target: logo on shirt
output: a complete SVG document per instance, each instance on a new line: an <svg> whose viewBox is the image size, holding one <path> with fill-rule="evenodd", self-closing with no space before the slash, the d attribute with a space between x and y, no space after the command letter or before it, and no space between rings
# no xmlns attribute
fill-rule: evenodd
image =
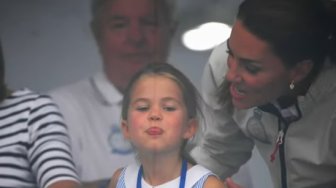
<svg viewBox="0 0 336 188"><path fill-rule="evenodd" d="M110 130L109 136L108 137L108 141L111 151L111 153L116 154L126 155L132 153L133 151L132 145L128 142L130 141L125 140L122 134L119 123L118 125L113 125Z"/></svg>

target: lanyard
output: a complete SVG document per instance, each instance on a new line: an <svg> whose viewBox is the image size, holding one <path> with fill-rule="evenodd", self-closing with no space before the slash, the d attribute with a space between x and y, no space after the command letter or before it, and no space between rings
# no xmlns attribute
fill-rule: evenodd
<svg viewBox="0 0 336 188"><path fill-rule="evenodd" d="M183 188L185 187L185 183L187 170L187 161L185 160L183 160L182 163L180 179L179 188ZM143 175L143 169L142 165L141 165L138 172L137 181L137 188L142 188L141 180Z"/></svg>

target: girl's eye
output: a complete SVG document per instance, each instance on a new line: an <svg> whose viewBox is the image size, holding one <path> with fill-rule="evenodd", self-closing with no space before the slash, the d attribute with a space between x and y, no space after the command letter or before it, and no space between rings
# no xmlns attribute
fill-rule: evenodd
<svg viewBox="0 0 336 188"><path fill-rule="evenodd" d="M146 111L150 108L147 106L137 106L135 109L138 111Z"/></svg>
<svg viewBox="0 0 336 188"><path fill-rule="evenodd" d="M166 106L162 108L166 111L174 111L177 109L175 107L171 106Z"/></svg>

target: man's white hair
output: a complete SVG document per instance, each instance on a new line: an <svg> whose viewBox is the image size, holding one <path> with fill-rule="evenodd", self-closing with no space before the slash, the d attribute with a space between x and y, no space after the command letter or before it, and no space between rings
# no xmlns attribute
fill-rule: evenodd
<svg viewBox="0 0 336 188"><path fill-rule="evenodd" d="M176 0L153 0L153 2L157 1L157 2L161 1L163 7L161 8L165 8L167 10L166 15L167 13L167 17L170 22L175 22L177 18L177 11ZM112 0L92 0L91 3L91 8L92 16L93 20L95 20L99 14L101 10L101 9L104 5L105 2L110 1L114 1Z"/></svg>

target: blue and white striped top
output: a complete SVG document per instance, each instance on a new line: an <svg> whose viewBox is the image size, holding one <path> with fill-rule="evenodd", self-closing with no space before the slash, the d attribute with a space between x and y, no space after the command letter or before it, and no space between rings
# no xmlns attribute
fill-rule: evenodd
<svg viewBox="0 0 336 188"><path fill-rule="evenodd" d="M79 182L72 159L67 131L62 116L59 112L57 106L52 102L48 96L40 95L34 93L27 89L23 89L14 92L8 97L1 102L0 107L0 187L11 187L15 188L24 187L46 187L60 180L73 180Z"/></svg>
<svg viewBox="0 0 336 188"><path fill-rule="evenodd" d="M200 165L196 165L187 170L186 181L185 188L202 188L206 180L209 176L214 175L211 171L207 169ZM131 164L123 169L118 180L116 188L135 188L137 179L138 171L140 167L138 164ZM179 187L180 177L160 185L155 186L155 188L177 188ZM142 177L142 187L145 188L151 188L154 186L149 185Z"/></svg>

